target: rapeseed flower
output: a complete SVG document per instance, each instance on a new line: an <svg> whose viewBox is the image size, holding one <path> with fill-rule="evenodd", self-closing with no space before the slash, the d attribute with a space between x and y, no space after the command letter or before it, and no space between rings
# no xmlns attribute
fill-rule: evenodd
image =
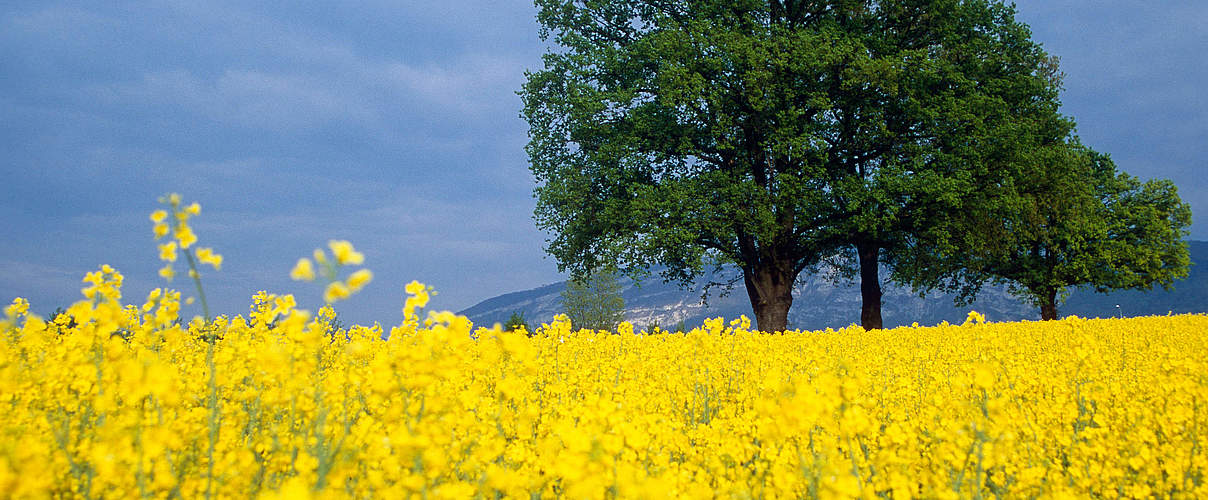
<svg viewBox="0 0 1208 500"><path fill-rule="evenodd" d="M298 281L313 281L315 278L315 274L313 266L310 260L306 258L300 258L295 265L290 274L291 279Z"/></svg>
<svg viewBox="0 0 1208 500"><path fill-rule="evenodd" d="M404 287L405 292L410 295L405 301L403 311L405 319L411 319L415 317L415 310L426 306L430 299L430 292L428 287L414 280Z"/></svg>
<svg viewBox="0 0 1208 500"><path fill-rule="evenodd" d="M341 240L330 240L328 246L332 250L334 260L329 260L323 249L315 249L312 254L319 267L317 274L311 260L304 258L299 259L290 273L291 280L300 281L313 281L317 275L322 276L327 283L324 289L323 301L328 304L345 299L359 291L372 280L372 273L366 269L360 269L350 274L346 280L339 280L340 271L343 266L352 264L357 265L362 264L364 260L363 254L356 252L351 243Z"/></svg>
<svg viewBox="0 0 1208 500"><path fill-rule="evenodd" d="M174 233L174 236L179 243L181 249L187 249L198 240L196 235L189 226L182 222L177 227Z"/></svg>
<svg viewBox="0 0 1208 500"><path fill-rule="evenodd" d="M197 258L201 263L211 265L216 270L220 270L223 260L223 256L215 253L211 248L199 248L197 251Z"/></svg>
<svg viewBox="0 0 1208 500"><path fill-rule="evenodd" d="M18 297L19 298L14 299L11 305L7 306L4 311L6 316L11 319L27 313L29 307L29 303L26 299Z"/></svg>
<svg viewBox="0 0 1208 500"><path fill-rule="evenodd" d="M9 409L1 428L0 465L8 490L36 495L96 496L105 491L146 491L148 496L191 495L286 497L420 496L423 491L465 496L712 496L720 492L740 497L932 497L936 498L1135 495L1201 497L1208 488L1197 483L1208 463L1190 444L1208 425L1196 402L1208 399L1206 317L1194 316L956 326L899 328L871 337L854 328L831 333L793 332L772 336L751 332L748 321L715 321L685 333L648 336L572 330L563 317L538 328L532 336L479 328L451 312L438 312L390 342L381 342L381 329L351 326L344 335L328 335L336 313L327 305L314 317L294 309L293 297L257 293L251 317L178 323L179 292L155 290L138 311L156 314L126 315L112 303L72 305L76 324L0 324L0 350L10 362L0 378L0 399ZM87 280L97 287L113 285L116 269L102 267ZM179 468L179 459L204 461L213 447L214 467ZM70 418L88 408L104 412L105 421ZM411 298L427 295L429 287L414 281L405 287ZM1086 352L1076 364L1059 362L1068 352ZM213 344L203 333L217 328L226 333ZM79 432L57 433L64 421ZM130 331L129 339L104 332Z"/></svg>
<svg viewBox="0 0 1208 500"><path fill-rule="evenodd" d="M331 303L348 298L352 292L347 285L339 281L335 281L327 285L324 294L324 302Z"/></svg>
<svg viewBox="0 0 1208 500"><path fill-rule="evenodd" d="M159 257L161 261L175 262L177 257L177 244L174 240L158 246L160 253Z"/></svg>
<svg viewBox="0 0 1208 500"><path fill-rule="evenodd" d="M330 240L329 246L336 261L339 265L359 265L363 263L365 257L361 253L356 251L350 242L343 240Z"/></svg>
<svg viewBox="0 0 1208 500"><path fill-rule="evenodd" d="M347 280L347 285L351 292L357 292L371 281L373 276L371 271L367 269L361 269L351 274Z"/></svg>

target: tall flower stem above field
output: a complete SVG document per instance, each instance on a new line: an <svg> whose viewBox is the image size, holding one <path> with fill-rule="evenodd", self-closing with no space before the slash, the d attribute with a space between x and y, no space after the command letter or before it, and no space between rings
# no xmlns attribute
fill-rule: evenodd
<svg viewBox="0 0 1208 500"><path fill-rule="evenodd" d="M211 265L215 270L220 270L224 258L207 247L191 249L198 239L188 222L189 218L200 214L201 206L195 202L183 206L181 195L172 193L158 199L161 204L167 205L168 210L156 210L150 214L156 241L170 235L168 242L159 245L160 259L168 263L158 273L170 282L176 276L173 264L177 259L178 252L183 253L189 268L188 273L196 286L206 320L211 318L207 300L201 282L198 263Z"/></svg>

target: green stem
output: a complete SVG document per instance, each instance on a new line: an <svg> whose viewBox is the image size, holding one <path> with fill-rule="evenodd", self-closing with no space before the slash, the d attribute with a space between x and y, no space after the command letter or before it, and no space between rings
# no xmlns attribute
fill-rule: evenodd
<svg viewBox="0 0 1208 500"><path fill-rule="evenodd" d="M208 343L206 360L209 373L207 405L209 410L209 440L207 453L208 463L206 489L206 499L212 499L214 494L213 488L214 476L214 454L217 441L219 437L220 423L220 414L218 408L217 387L214 355L216 340Z"/></svg>
<svg viewBox="0 0 1208 500"><path fill-rule="evenodd" d="M186 250L183 252L186 257L190 270L189 274L192 278L196 286L202 306L207 324L211 318L206 298L200 280L200 274L198 270L193 256L191 251Z"/></svg>

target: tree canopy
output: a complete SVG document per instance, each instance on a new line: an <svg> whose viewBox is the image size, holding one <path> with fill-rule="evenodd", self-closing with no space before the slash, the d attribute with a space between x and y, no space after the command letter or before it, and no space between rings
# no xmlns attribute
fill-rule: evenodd
<svg viewBox="0 0 1208 500"><path fill-rule="evenodd" d="M572 325L578 328L611 331L624 319L625 303L622 294L622 288L617 272L607 269L597 269L582 277L569 280L566 288L561 295L562 305Z"/></svg>
<svg viewBox="0 0 1208 500"><path fill-rule="evenodd" d="M971 203L1007 203L977 193L1019 194L1004 188L1042 137L1064 137L1073 124L1057 114L1059 85L1053 62L1003 2L983 0L724 1L720 0L537 0L542 39L557 43L544 57L544 69L528 74L522 93L531 134L527 150L536 180L537 224L554 235L547 248L563 268L579 275L606 263L633 275L662 264L664 278L687 283L711 263L739 266L760 330L783 331L799 275L830 255L847 255L851 274L860 278L863 301L861 320L866 329L881 327L881 266L892 268L894 281L911 282L926 272L911 255L963 242L946 220L972 211Z"/></svg>
<svg viewBox="0 0 1208 500"><path fill-rule="evenodd" d="M1009 286L1012 292L1040 308L1042 320L1057 319L1057 308L1073 286L1103 292L1122 289L1149 290L1156 284L1169 288L1174 280L1188 275L1189 253L1185 238L1191 215L1189 206L1181 201L1172 182L1164 180L1143 181L1119 171L1111 158L1072 140L1036 150L1014 189L1013 204L1004 207L988 218L992 223L969 228L968 235L980 241L966 244L967 251L955 261L966 271Z"/></svg>

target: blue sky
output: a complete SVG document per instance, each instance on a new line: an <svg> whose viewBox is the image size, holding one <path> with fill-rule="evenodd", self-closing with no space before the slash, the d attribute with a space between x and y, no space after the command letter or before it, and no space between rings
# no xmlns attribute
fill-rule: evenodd
<svg viewBox="0 0 1208 500"><path fill-rule="evenodd" d="M194 225L201 242L227 257L223 269L203 276L214 310L243 314L255 290L296 294L302 307L316 310L322 298L318 285L290 281L287 275L294 262L332 239L349 239L365 256L375 282L338 308L349 322L398 323L405 283L415 278L436 287L433 308L459 310L488 297L562 280L531 218L533 183L523 149L527 139L517 94L525 69L538 69L545 45L538 40L534 8L528 0L426 2L404 0L325 4L290 2L11 2L0 8L0 263L0 302L23 295L42 315L78 299L83 274L107 263L126 274L126 302L140 303L150 289L163 285L148 216L160 195L175 191L204 208ZM1195 214L1208 213L1208 101L1201 87L1208 79L1208 3L1199 0L1091 2L1030 0L1018 3L1019 18L1031 25L1036 39L1061 58L1067 76L1063 110L1076 118L1084 143L1111 154L1121 168L1141 178L1172 178ZM1208 219L1197 216L1191 238L1208 240ZM189 292L188 283L178 279L172 286Z"/></svg>

